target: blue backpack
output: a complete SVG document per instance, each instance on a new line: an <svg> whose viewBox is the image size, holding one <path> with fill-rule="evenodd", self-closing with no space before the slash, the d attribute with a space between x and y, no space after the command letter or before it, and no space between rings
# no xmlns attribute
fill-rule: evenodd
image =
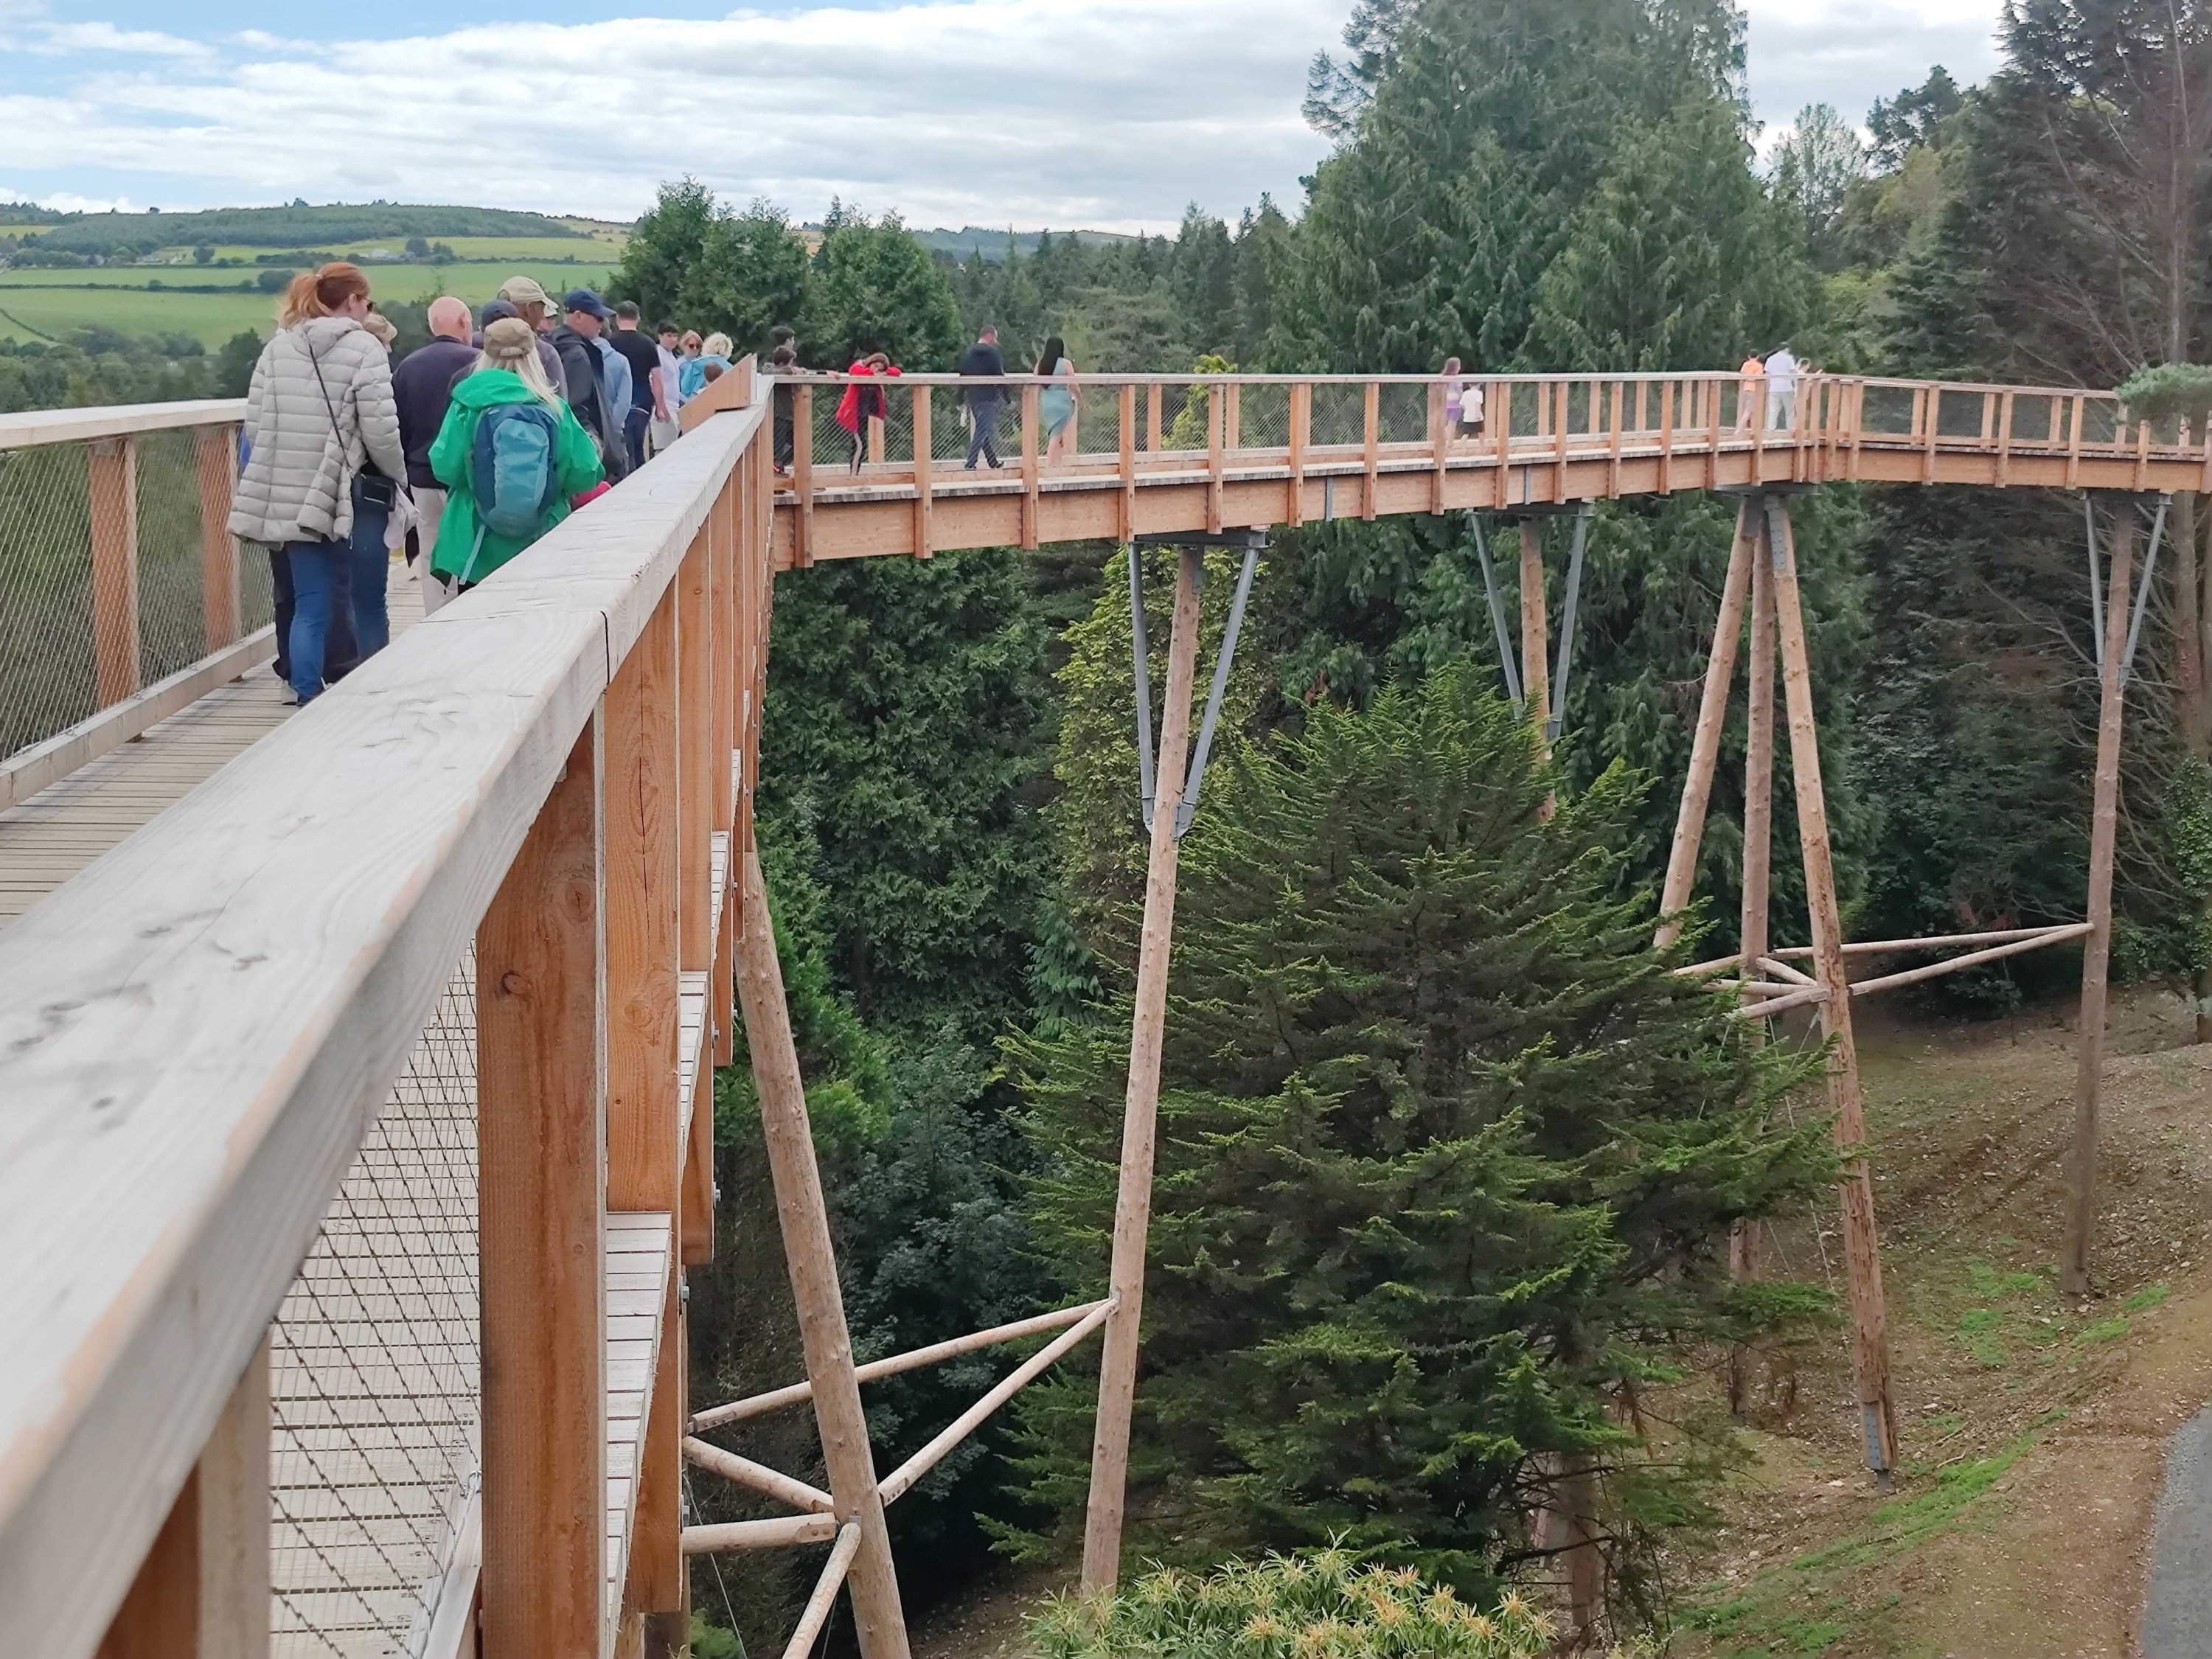
<svg viewBox="0 0 2212 1659"><path fill-rule="evenodd" d="M526 403L496 404L484 410L478 419L471 446L471 484L480 521L475 546L458 580L464 585L471 580L476 560L486 533L496 533L504 538L534 539L544 532L558 493L557 447L559 435L558 414L534 398Z"/></svg>

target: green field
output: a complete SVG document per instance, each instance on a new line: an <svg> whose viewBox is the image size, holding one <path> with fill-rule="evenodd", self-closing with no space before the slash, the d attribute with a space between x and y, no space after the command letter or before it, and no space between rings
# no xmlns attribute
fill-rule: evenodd
<svg viewBox="0 0 2212 1659"><path fill-rule="evenodd" d="M276 296L252 290L203 294L151 289L149 279L169 283L225 283L252 276L252 270L119 266L67 270L0 270L0 337L23 340L59 337L78 327L102 325L133 334L185 333L212 349L245 328L265 333L272 326ZM441 266L404 264L369 268L376 297L387 303L422 301L448 291L477 305L490 298L510 275L528 274L557 297L571 287L602 287L616 269L605 257L605 243L576 243L575 248L599 250L599 263L572 265L527 258L490 259Z"/></svg>
<svg viewBox="0 0 2212 1659"><path fill-rule="evenodd" d="M440 239L463 261L516 259L561 262L572 256L580 262L608 262L618 258L625 238L619 231L587 238L531 237L457 237ZM360 258L368 263L377 250L393 258L404 252L405 238L397 236L338 244L329 250L343 257ZM276 251L264 246L216 245L214 257L237 258L250 267L256 258ZM189 248L167 251L190 253Z"/></svg>

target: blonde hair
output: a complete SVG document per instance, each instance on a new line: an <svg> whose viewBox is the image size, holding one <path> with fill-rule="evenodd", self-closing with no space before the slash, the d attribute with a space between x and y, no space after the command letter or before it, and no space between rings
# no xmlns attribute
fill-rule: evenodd
<svg viewBox="0 0 2212 1659"><path fill-rule="evenodd" d="M356 264L341 261L326 264L313 272L301 272L294 277L282 297L277 312L278 326L287 329L316 318L337 314L356 296L366 299L371 291L368 278Z"/></svg>
<svg viewBox="0 0 2212 1659"><path fill-rule="evenodd" d="M732 341L727 334L717 331L706 337L702 343L702 355L729 358L732 351Z"/></svg>
<svg viewBox="0 0 2212 1659"><path fill-rule="evenodd" d="M521 318L504 318L495 320L484 330L481 355L471 374L497 371L514 374L541 400L557 408L559 401L537 352L535 331Z"/></svg>

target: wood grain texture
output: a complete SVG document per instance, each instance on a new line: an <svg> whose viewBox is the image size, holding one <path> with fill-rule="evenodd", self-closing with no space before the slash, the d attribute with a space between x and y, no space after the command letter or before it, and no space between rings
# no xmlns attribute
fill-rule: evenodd
<svg viewBox="0 0 2212 1659"><path fill-rule="evenodd" d="M1665 949L1678 940L1683 926L1680 915L1691 900L1731 690L1753 557L1750 544L1753 507L1748 501L1740 505L1715 632L1711 644L1693 738L1689 769L1680 805L1662 887L1656 945ZM1771 708L1771 666L1767 696Z"/></svg>
<svg viewBox="0 0 2212 1659"><path fill-rule="evenodd" d="M608 689L605 702L607 957L609 1027L608 1206L628 1211L672 1212L677 1208L679 1149L678 1040L679 799L678 592L672 587Z"/></svg>
<svg viewBox="0 0 2212 1659"><path fill-rule="evenodd" d="M839 1520L858 1522L862 1536L852 1577L854 1617L865 1659L906 1659L908 1644L865 1415L861 1405L824 1200L757 848L749 842L744 849L738 984L778 1212L823 1450Z"/></svg>
<svg viewBox="0 0 2212 1659"><path fill-rule="evenodd" d="M1843 1243L1858 1398L1865 1419L1868 1467L1880 1474L1895 1468L1897 1449L1891 1395L1886 1310L1870 1174L1864 1158L1864 1110L1822 777L1806 637L1798 585L1793 530L1786 501L1770 497L1765 504L1774 599L1815 977L1826 994L1819 1006L1827 1049L1826 1081L1835 1141L1847 1160L1839 1188Z"/></svg>
<svg viewBox="0 0 2212 1659"><path fill-rule="evenodd" d="M482 1308L483 1629L490 1652L597 1659L604 1613L600 1574L605 1542L605 1438L604 1386L605 939L600 723L594 719L581 734L477 930L478 1220Z"/></svg>
<svg viewBox="0 0 2212 1659"><path fill-rule="evenodd" d="M88 459L96 702L104 709L136 694L141 688L136 439L127 436L94 441Z"/></svg>
<svg viewBox="0 0 2212 1659"><path fill-rule="evenodd" d="M1118 1582L1133 1395L1137 1372L1156 1144L1158 1101L1177 877L1176 822L1183 795L1200 621L1198 588L1200 554L1184 549L1178 558L1139 951L1109 1275L1110 1315L1106 1318L1085 1526L1082 1583L1087 1595L1109 1592Z"/></svg>

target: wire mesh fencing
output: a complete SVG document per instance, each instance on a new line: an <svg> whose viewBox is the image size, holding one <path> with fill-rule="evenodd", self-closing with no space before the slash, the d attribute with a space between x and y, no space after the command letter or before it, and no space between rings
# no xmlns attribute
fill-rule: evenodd
<svg viewBox="0 0 2212 1659"><path fill-rule="evenodd" d="M0 451L0 759L52 738L135 691L200 661L209 652L197 428L179 428L102 441L106 494L96 478L92 443L63 442ZM239 556L240 619L216 631L228 639L266 624L273 608L265 561L243 556ZM116 550L103 568L102 546Z"/></svg>
<svg viewBox="0 0 2212 1659"><path fill-rule="evenodd" d="M359 1152L271 1328L273 1651L278 1659L422 1659L467 1508L478 1486L479 1364L475 968L472 946L451 980Z"/></svg>

